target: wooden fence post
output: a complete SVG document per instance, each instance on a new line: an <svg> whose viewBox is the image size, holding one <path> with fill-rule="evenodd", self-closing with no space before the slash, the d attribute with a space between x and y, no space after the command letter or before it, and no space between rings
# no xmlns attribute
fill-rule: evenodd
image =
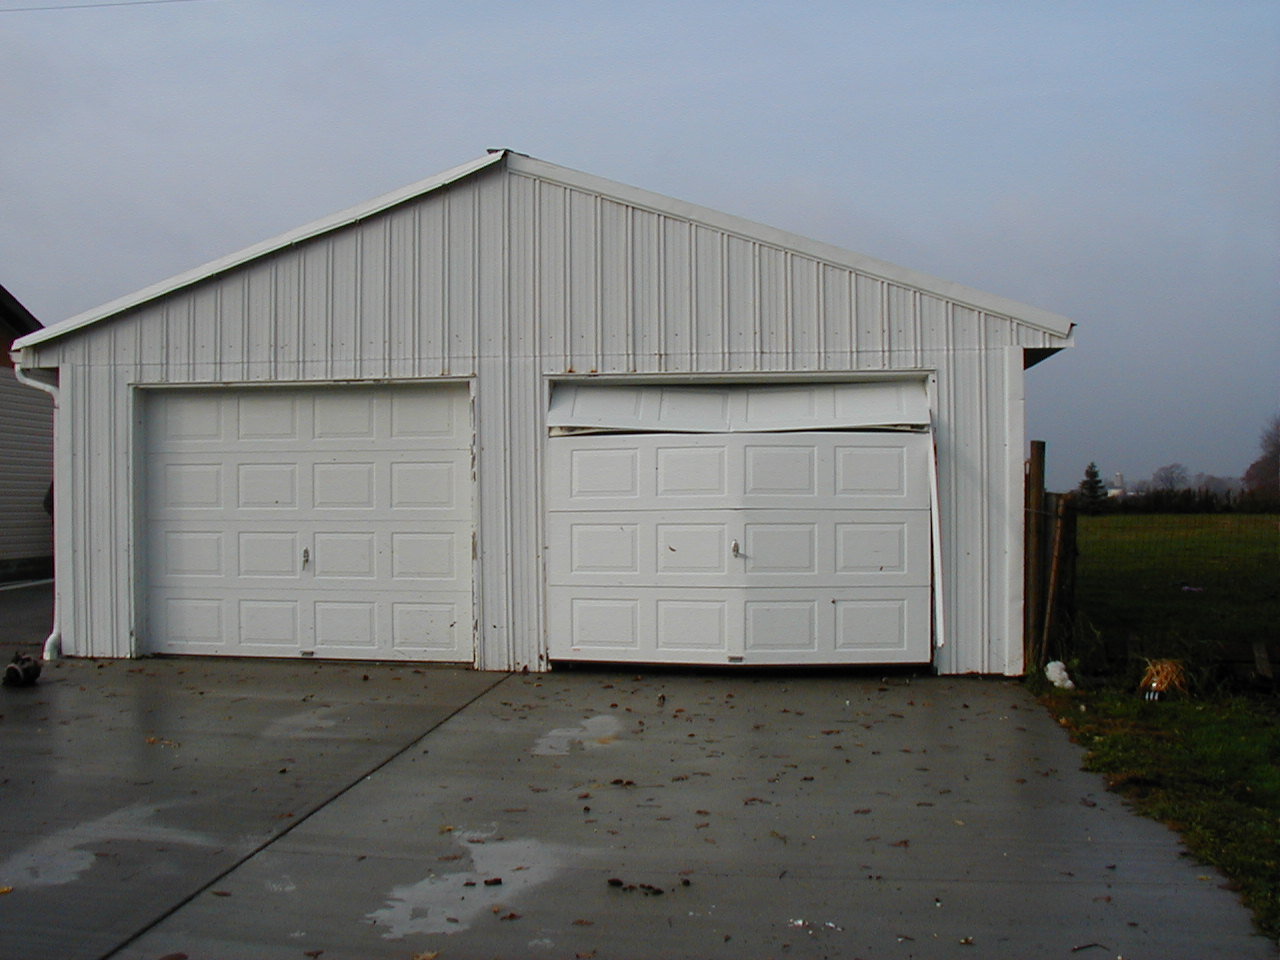
<svg viewBox="0 0 1280 960"><path fill-rule="evenodd" d="M1042 636L1043 623L1042 600L1043 596L1044 568L1044 497L1045 441L1032 441L1030 445L1030 457L1026 464L1024 502L1024 671L1035 672L1043 665L1038 662L1040 654L1038 639Z"/></svg>

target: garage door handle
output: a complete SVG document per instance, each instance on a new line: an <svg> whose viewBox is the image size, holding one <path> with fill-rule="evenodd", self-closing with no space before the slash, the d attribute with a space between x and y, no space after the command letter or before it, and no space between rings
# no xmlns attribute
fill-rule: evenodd
<svg viewBox="0 0 1280 960"><path fill-rule="evenodd" d="M731 543L731 553L734 558L738 558L745 555L741 553L738 539L734 539Z"/></svg>
<svg viewBox="0 0 1280 960"><path fill-rule="evenodd" d="M305 570L309 562L310 557L309 552L309 548L304 548L302 554L302 566Z"/></svg>

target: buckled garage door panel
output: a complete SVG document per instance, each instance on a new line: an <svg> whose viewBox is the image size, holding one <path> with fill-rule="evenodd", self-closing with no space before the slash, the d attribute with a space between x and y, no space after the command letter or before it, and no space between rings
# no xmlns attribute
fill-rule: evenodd
<svg viewBox="0 0 1280 960"><path fill-rule="evenodd" d="M851 383L775 385L748 385L734 384L693 386L558 384L553 391L547 422L551 427L659 432L723 433L906 427L927 427L930 423L930 405L923 377Z"/></svg>
<svg viewBox="0 0 1280 960"><path fill-rule="evenodd" d="M144 646L148 652L466 661L472 660L470 429L466 388L452 386L181 391L159 391L147 397L147 626Z"/></svg>
<svg viewBox="0 0 1280 960"><path fill-rule="evenodd" d="M548 440L548 617L552 658L704 663L849 663L928 662L931 654L931 525L928 463L931 441L926 434L809 432L788 434L642 434L557 437Z"/></svg>

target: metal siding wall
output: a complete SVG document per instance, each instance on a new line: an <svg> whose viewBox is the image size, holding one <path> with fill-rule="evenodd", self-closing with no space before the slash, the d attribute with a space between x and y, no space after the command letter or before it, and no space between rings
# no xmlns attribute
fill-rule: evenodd
<svg viewBox="0 0 1280 960"><path fill-rule="evenodd" d="M688 371L694 368L694 341L693 296L694 262L692 254L693 228L691 224L680 222L667 217L659 217L662 255L655 265L659 272L654 281L661 291L659 302L660 312L651 322L656 323L661 333L664 349L659 369L674 372Z"/></svg>
<svg viewBox="0 0 1280 960"><path fill-rule="evenodd" d="M0 367L0 406L4 410L0 423L0 464L5 480L0 489L0 560L9 561L49 558L53 555L52 524L43 507L44 498L53 475L53 407L49 395L17 381L11 369Z"/></svg>
<svg viewBox="0 0 1280 960"><path fill-rule="evenodd" d="M934 371L947 642L936 662L943 672L1017 670L1021 660L1009 627L1014 621L1013 529L1022 449L1012 450L1008 430L1020 430L1020 371L1011 364L1009 347L1060 346L1061 340L1033 328L787 248L538 178L494 168L349 227L294 246L37 351L40 361L66 363L74 508L60 556L76 599L67 608L69 650L124 655L133 618L129 383L254 382L474 375L480 551L478 567L481 667L541 666L543 618L541 477L547 378L581 373L682 375L724 373Z"/></svg>

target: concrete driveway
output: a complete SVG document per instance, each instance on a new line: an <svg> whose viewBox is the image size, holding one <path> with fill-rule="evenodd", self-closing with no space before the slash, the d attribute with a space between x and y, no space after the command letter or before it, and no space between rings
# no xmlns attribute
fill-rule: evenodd
<svg viewBox="0 0 1280 960"><path fill-rule="evenodd" d="M65 661L49 667L38 688L0 692L0 891L0 958L391 960L475 958L1057 957L1146 958L1275 957L1275 944L1253 935L1248 915L1215 872L1189 861L1166 828L1130 814L1097 777L1079 772L1081 753L1016 682L965 678L602 671L516 676L408 666L192 659L121 662Z"/></svg>

